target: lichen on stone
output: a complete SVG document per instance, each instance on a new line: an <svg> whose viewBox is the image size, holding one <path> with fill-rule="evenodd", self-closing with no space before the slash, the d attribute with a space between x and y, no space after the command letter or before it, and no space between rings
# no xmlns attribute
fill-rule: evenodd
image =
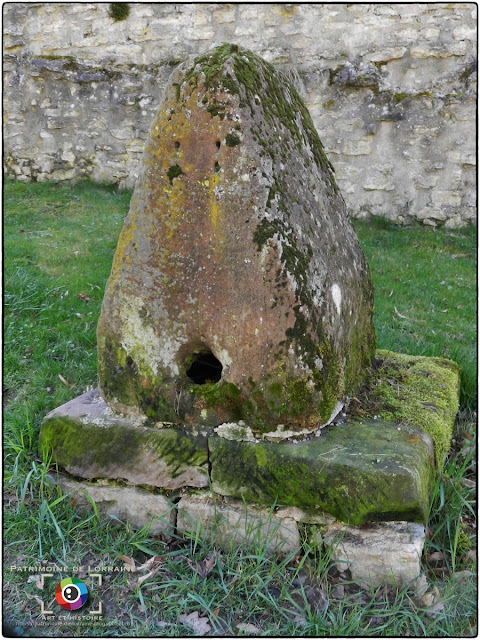
<svg viewBox="0 0 480 640"><path fill-rule="evenodd" d="M100 388L106 400L121 410L129 406L153 419L210 426L242 420L258 435L275 432L278 424L288 433L316 429L327 423L346 394L354 393L362 382L375 346L372 287L368 268L335 183L332 170L306 108L291 82L270 64L240 46L224 44L174 70L145 150L145 165L138 182L116 252L98 329ZM222 364L222 380L198 384L188 378L189 363L199 348L211 352ZM331 243L342 250L330 252Z"/></svg>
<svg viewBox="0 0 480 640"><path fill-rule="evenodd" d="M386 420L393 420L401 424L416 425L431 436L435 444L437 465L441 467L446 454L449 451L454 424L459 404L460 378L460 367L453 361L442 358L404 355L385 350L377 350L375 366L369 391L368 404L374 406L379 416Z"/></svg>

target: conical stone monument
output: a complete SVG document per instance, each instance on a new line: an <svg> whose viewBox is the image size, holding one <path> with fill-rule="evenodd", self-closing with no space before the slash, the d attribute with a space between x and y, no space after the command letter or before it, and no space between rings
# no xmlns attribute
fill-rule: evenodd
<svg viewBox="0 0 480 640"><path fill-rule="evenodd" d="M134 416L139 412L156 419L176 423L212 425L242 419L257 432L276 431L307 432L327 424L363 382L375 348L372 286L367 264L348 218L343 200L309 114L291 83L256 55L227 44L198 59L192 67L183 65L172 75L146 148L143 167L119 241L98 324L99 384L102 395L113 408Z"/></svg>
<svg viewBox="0 0 480 640"><path fill-rule="evenodd" d="M329 528L390 520L388 534L412 560L402 580L411 579L417 569L435 464L448 445L458 401L458 366L440 359L407 357L376 350L372 284L368 268L317 133L302 101L288 78L257 56L235 45L223 45L177 68L171 77L145 149L144 162L118 244L98 323L99 391L90 392L51 412L44 421L39 442L65 472L62 485L71 491L83 490L109 511L139 526L151 521L158 531L200 520L209 524L221 517L225 529L246 537L241 499L249 501L251 517L268 539L294 548L300 544L299 524L312 527L311 536L327 535ZM353 395L365 399L363 420L338 415ZM395 559L382 568L359 568L358 574L390 575ZM396 397L390 400L383 380L396 381ZM261 519L275 503L276 511L266 525ZM375 415L369 411L368 401L375 398ZM214 493L198 492L209 486Z"/></svg>

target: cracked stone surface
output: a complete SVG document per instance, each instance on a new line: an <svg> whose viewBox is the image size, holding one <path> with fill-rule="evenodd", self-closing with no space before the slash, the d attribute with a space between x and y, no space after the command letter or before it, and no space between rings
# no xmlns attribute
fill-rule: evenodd
<svg viewBox="0 0 480 640"><path fill-rule="evenodd" d="M83 508L91 508L92 504L85 495L86 493L93 500L100 514L113 516L137 529L148 526L151 534L156 535L163 532L170 536L174 529L176 517L175 507L165 496L134 487L109 484L95 484L87 482L80 482L64 475L60 474L57 480L63 492L71 494L76 500L76 506Z"/></svg>
<svg viewBox="0 0 480 640"><path fill-rule="evenodd" d="M220 541L228 546L231 541L237 545L243 542L254 544L256 540L261 540L270 551L292 552L300 549L301 545L298 525L292 517L278 517L270 510L257 505L249 505L247 510L244 503L240 500L230 500L226 502L218 497L213 501L211 494L183 497L178 504L177 528L181 531L195 532L197 528L197 523L201 522L202 530L211 532Z"/></svg>
<svg viewBox="0 0 480 640"><path fill-rule="evenodd" d="M357 582L366 588L378 586L386 582L390 582L399 586L404 585L418 578L421 570L420 561L423 551L425 536L424 525L420 523L404 522L374 523L363 529L358 527L348 527L338 522L331 525L322 539L334 548L333 556L337 562L337 567L341 572L350 569L353 581Z"/></svg>
<svg viewBox="0 0 480 640"><path fill-rule="evenodd" d="M139 419L114 414L99 395L98 389L86 393L55 409L44 418L40 435L39 448L51 452L56 463L72 475L87 479L122 479L137 485L144 485L172 490L186 486L195 487L208 487L208 454L206 437L187 430L150 426L144 426Z"/></svg>

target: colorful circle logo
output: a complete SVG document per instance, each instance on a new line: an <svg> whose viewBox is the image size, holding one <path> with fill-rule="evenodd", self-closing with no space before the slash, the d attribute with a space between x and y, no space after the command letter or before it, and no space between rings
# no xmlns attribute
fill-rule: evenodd
<svg viewBox="0 0 480 640"><path fill-rule="evenodd" d="M88 595L88 591L84 583L78 579L68 577L59 582L55 591L55 597L58 604L65 609L70 610L75 610L80 608L85 604Z"/></svg>

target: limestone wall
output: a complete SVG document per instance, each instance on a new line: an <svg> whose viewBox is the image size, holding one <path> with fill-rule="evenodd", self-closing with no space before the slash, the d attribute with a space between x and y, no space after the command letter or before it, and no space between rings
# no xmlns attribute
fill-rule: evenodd
<svg viewBox="0 0 480 640"><path fill-rule="evenodd" d="M289 74L306 102L337 175L337 181L354 216L381 215L405 224L416 218L430 225L461 226L475 221L476 173L476 5L472 3L350 4L131 4L128 19L116 23L109 15L109 3L9 3L4 6L4 160L7 174L24 181L64 180L87 176L97 181L132 187L138 174L145 139L169 74L178 62L222 42L234 42L251 49Z"/></svg>

